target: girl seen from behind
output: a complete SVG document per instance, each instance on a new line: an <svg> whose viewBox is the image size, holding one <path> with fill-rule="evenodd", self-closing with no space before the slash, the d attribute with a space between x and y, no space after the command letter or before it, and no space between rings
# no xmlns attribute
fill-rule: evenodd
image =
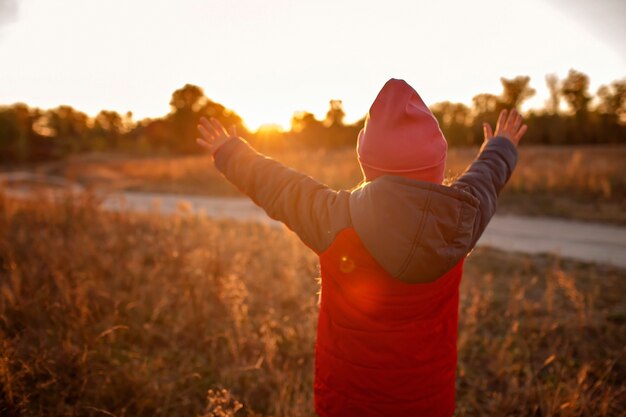
<svg viewBox="0 0 626 417"><path fill-rule="evenodd" d="M212 153L218 170L271 217L282 222L320 257L321 291L315 353L314 408L320 417L381 416L451 416L455 408L455 384L459 289L465 257L473 248L495 212L498 194L510 178L517 161L517 145L527 129L516 110L501 112L494 133L488 124L483 124L485 140L475 160L459 178L448 186L442 185L448 146L436 119L414 89L403 80L391 79L384 86L372 104L357 140L357 155L364 177L362 185L353 190L334 190L257 152L232 129L228 133L216 119L201 119L198 129L202 137L198 142Z"/></svg>

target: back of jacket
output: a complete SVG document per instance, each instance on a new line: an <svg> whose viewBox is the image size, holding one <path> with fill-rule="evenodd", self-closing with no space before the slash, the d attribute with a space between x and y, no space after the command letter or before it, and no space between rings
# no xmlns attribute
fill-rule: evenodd
<svg viewBox="0 0 626 417"><path fill-rule="evenodd" d="M352 191L336 191L257 153L240 139L232 139L221 147L215 155L216 167L233 183L273 218L283 222L320 256L322 290L316 346L315 384L315 407L320 416L416 415L427 416L450 416L454 410L454 392L458 306L458 291L464 258L473 248L495 211L498 193L510 177L517 160L517 152L513 144L505 138L496 137L487 142L469 169L449 187L397 176L382 176Z"/></svg>
<svg viewBox="0 0 626 417"><path fill-rule="evenodd" d="M455 400L456 346L458 315L458 290L461 277L463 260L435 281L427 284L408 284L393 278L369 255L354 229L348 228L341 231L330 248L321 255L322 288L315 353L315 408L319 416L449 416L453 413Z"/></svg>

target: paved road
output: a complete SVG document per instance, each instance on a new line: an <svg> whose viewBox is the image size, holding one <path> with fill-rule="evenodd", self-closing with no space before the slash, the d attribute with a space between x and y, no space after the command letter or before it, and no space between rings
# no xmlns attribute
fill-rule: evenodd
<svg viewBox="0 0 626 417"><path fill-rule="evenodd" d="M477 244L533 254L540 253L554 253L562 256L586 261L604 263L626 268L626 227L542 217L532 217L513 215L496 215ZM257 221L281 227L281 224L268 218L264 211L247 199L241 198L207 197L198 197L143 193L126 192L107 198L104 203L105 207L116 210L147 211L158 210L163 213L173 213L182 205L187 210L204 213L210 217Z"/></svg>

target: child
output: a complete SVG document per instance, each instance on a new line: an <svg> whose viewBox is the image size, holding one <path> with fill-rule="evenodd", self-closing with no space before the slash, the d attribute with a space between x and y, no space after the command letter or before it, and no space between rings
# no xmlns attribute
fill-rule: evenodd
<svg viewBox="0 0 626 417"><path fill-rule="evenodd" d="M449 186L442 185L447 149L447 144L435 118L415 90L402 80L391 79L383 87L371 107L357 141L357 154L366 181L357 189L336 191L255 151L231 129L229 134L217 120L201 119L199 144L212 152L218 170L273 218L283 222L300 237L305 244L319 255L322 286L315 351L315 410L321 416L452 416L455 406L456 349L459 289L464 259L477 242L495 211L498 194L510 177L517 160L516 146L527 129L516 110L501 112L494 135L488 123L483 125L485 140L477 158L462 176Z"/></svg>

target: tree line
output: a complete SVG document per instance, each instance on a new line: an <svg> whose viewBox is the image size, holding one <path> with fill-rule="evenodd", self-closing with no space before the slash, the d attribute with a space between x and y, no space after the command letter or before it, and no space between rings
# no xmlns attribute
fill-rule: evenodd
<svg viewBox="0 0 626 417"><path fill-rule="evenodd" d="M311 112L297 112L292 117L290 130L285 132L267 127L254 132L247 131L241 117L234 111L209 99L200 87L188 84L173 93L170 101L171 111L165 116L134 121L131 112L120 114L114 111L103 110L92 118L68 105L44 110L21 103L0 107L0 162L7 163L33 162L56 159L80 152L117 152L147 154L180 154L198 152L195 142L197 121L201 116L215 117L226 125L236 124L239 132L260 150L272 150L288 148L332 148L355 146L357 135L364 123L365 117L352 124L346 124L341 100L331 100L327 114L323 120L318 120ZM566 145L577 144L626 143L626 78L600 87L593 96L589 90L589 76L573 69L561 80L555 75L545 76L550 95L543 108L530 110L525 116L529 129L524 141L528 144ZM501 78L502 90L500 94L483 93L474 96L470 105L445 101L430 105L450 146L477 145L483 141L482 121L495 123L498 114L502 108L519 108L535 93L528 76L518 76L510 79Z"/></svg>

